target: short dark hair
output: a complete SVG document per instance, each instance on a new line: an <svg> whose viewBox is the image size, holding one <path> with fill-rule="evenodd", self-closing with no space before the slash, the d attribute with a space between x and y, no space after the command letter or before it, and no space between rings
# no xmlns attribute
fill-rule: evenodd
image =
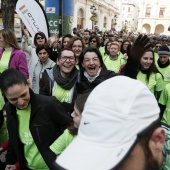
<svg viewBox="0 0 170 170"><path fill-rule="evenodd" d="M90 36L91 32L88 30L84 30L84 32L88 32Z"/></svg>
<svg viewBox="0 0 170 170"><path fill-rule="evenodd" d="M21 72L15 69L11 68L8 69L1 73L0 78L0 88L3 93L5 93L8 89L8 88L13 86L14 85L21 84L28 85L27 79L25 77Z"/></svg>
<svg viewBox="0 0 170 170"><path fill-rule="evenodd" d="M58 54L58 58L60 58L63 51L67 51L65 50L73 52L75 58L76 60L76 56L74 52L71 48L63 48Z"/></svg>
<svg viewBox="0 0 170 170"><path fill-rule="evenodd" d="M50 48L48 44L39 44L38 46L37 44L36 52L37 56L39 52L40 51L44 49L49 55L50 53Z"/></svg>
<svg viewBox="0 0 170 170"><path fill-rule="evenodd" d="M84 60L84 57L87 52L92 52L96 53L99 59L101 66L102 69L106 69L106 67L103 61L102 55L101 54L98 48L89 46L90 47L85 48L82 52L79 58L79 62L80 74L80 80L81 80L84 74L85 69L83 68L82 64Z"/></svg>

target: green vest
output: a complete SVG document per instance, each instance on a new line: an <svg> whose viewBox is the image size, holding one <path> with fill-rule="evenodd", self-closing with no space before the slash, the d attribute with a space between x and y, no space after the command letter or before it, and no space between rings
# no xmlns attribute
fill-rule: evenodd
<svg viewBox="0 0 170 170"><path fill-rule="evenodd" d="M161 68L159 67L157 62L156 61L156 66L160 72L163 76L163 89L166 85L166 84L170 83L170 65L164 68Z"/></svg>
<svg viewBox="0 0 170 170"><path fill-rule="evenodd" d="M160 73L152 73L149 78L149 82L147 82L147 77L146 79L147 74L145 74L140 71L139 71L137 76L137 80L139 80L143 82L149 89L154 95L155 93L155 91L162 91L163 89L162 87L163 81L162 77Z"/></svg>
<svg viewBox="0 0 170 170"><path fill-rule="evenodd" d="M121 52L117 59L113 60L109 58L111 57L106 57L104 61L104 65L105 64L107 69L116 72L114 73L118 73L121 66L127 62L123 59L122 60Z"/></svg>

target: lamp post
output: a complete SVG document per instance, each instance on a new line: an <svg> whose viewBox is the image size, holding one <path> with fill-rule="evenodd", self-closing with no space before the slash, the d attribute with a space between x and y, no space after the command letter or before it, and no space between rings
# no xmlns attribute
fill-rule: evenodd
<svg viewBox="0 0 170 170"><path fill-rule="evenodd" d="M92 15L91 17L92 25L92 31L93 29L93 23L95 15L96 8L93 4L90 8L90 11Z"/></svg>
<svg viewBox="0 0 170 170"><path fill-rule="evenodd" d="M125 20L125 31L127 28L127 20Z"/></svg>
<svg viewBox="0 0 170 170"><path fill-rule="evenodd" d="M117 15L114 15L114 25L118 24L117 23Z"/></svg>

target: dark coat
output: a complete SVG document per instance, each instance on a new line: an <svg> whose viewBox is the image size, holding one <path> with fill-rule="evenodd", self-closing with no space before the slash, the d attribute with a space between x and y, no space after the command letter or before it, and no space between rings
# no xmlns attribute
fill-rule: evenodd
<svg viewBox="0 0 170 170"><path fill-rule="evenodd" d="M102 68L102 69L99 75L93 82L89 82L87 78L82 74L84 76L81 76L81 78L79 82L77 82L76 87L76 91L77 95L80 94L81 94L85 93L90 92L99 84L108 79L117 75L119 74L117 74L112 71L105 69Z"/></svg>
<svg viewBox="0 0 170 170"><path fill-rule="evenodd" d="M54 169L53 164L56 158L56 156L49 148L50 145L61 135L63 131L72 120L70 116L67 113L65 109L55 97L52 97L40 95L34 93L30 89L31 107L30 124L29 126L31 134L38 149L45 161L51 170ZM26 169L25 166L24 148L19 138L18 127L18 122L16 112L16 107L10 104L10 103L6 106L7 118L7 126L9 134L9 147L7 153L6 159L8 164L13 164L17 161L18 161L20 165L20 169L22 170Z"/></svg>

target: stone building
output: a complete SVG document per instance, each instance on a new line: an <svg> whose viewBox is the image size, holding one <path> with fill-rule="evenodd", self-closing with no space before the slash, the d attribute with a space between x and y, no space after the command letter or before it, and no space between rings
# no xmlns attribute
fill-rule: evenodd
<svg viewBox="0 0 170 170"><path fill-rule="evenodd" d="M119 17L119 10L118 6L114 3L114 0L75 0L74 13L74 21L73 26L82 29L87 29L85 28L92 29L92 26L96 26L99 27L100 30L104 29L109 30L113 27L116 27L117 23L118 19L119 21L118 15ZM91 9L92 7L94 8L95 6L94 14L91 13Z"/></svg>
<svg viewBox="0 0 170 170"><path fill-rule="evenodd" d="M120 20L118 27L119 27L119 30L124 29L128 30L129 31L137 31L138 23L138 18L139 10L138 1L136 0L115 0L115 3L119 6Z"/></svg>
<svg viewBox="0 0 170 170"><path fill-rule="evenodd" d="M169 35L168 27L170 26L170 0L142 0L140 4L140 9L138 21L138 31L146 33L158 34L165 34Z"/></svg>

